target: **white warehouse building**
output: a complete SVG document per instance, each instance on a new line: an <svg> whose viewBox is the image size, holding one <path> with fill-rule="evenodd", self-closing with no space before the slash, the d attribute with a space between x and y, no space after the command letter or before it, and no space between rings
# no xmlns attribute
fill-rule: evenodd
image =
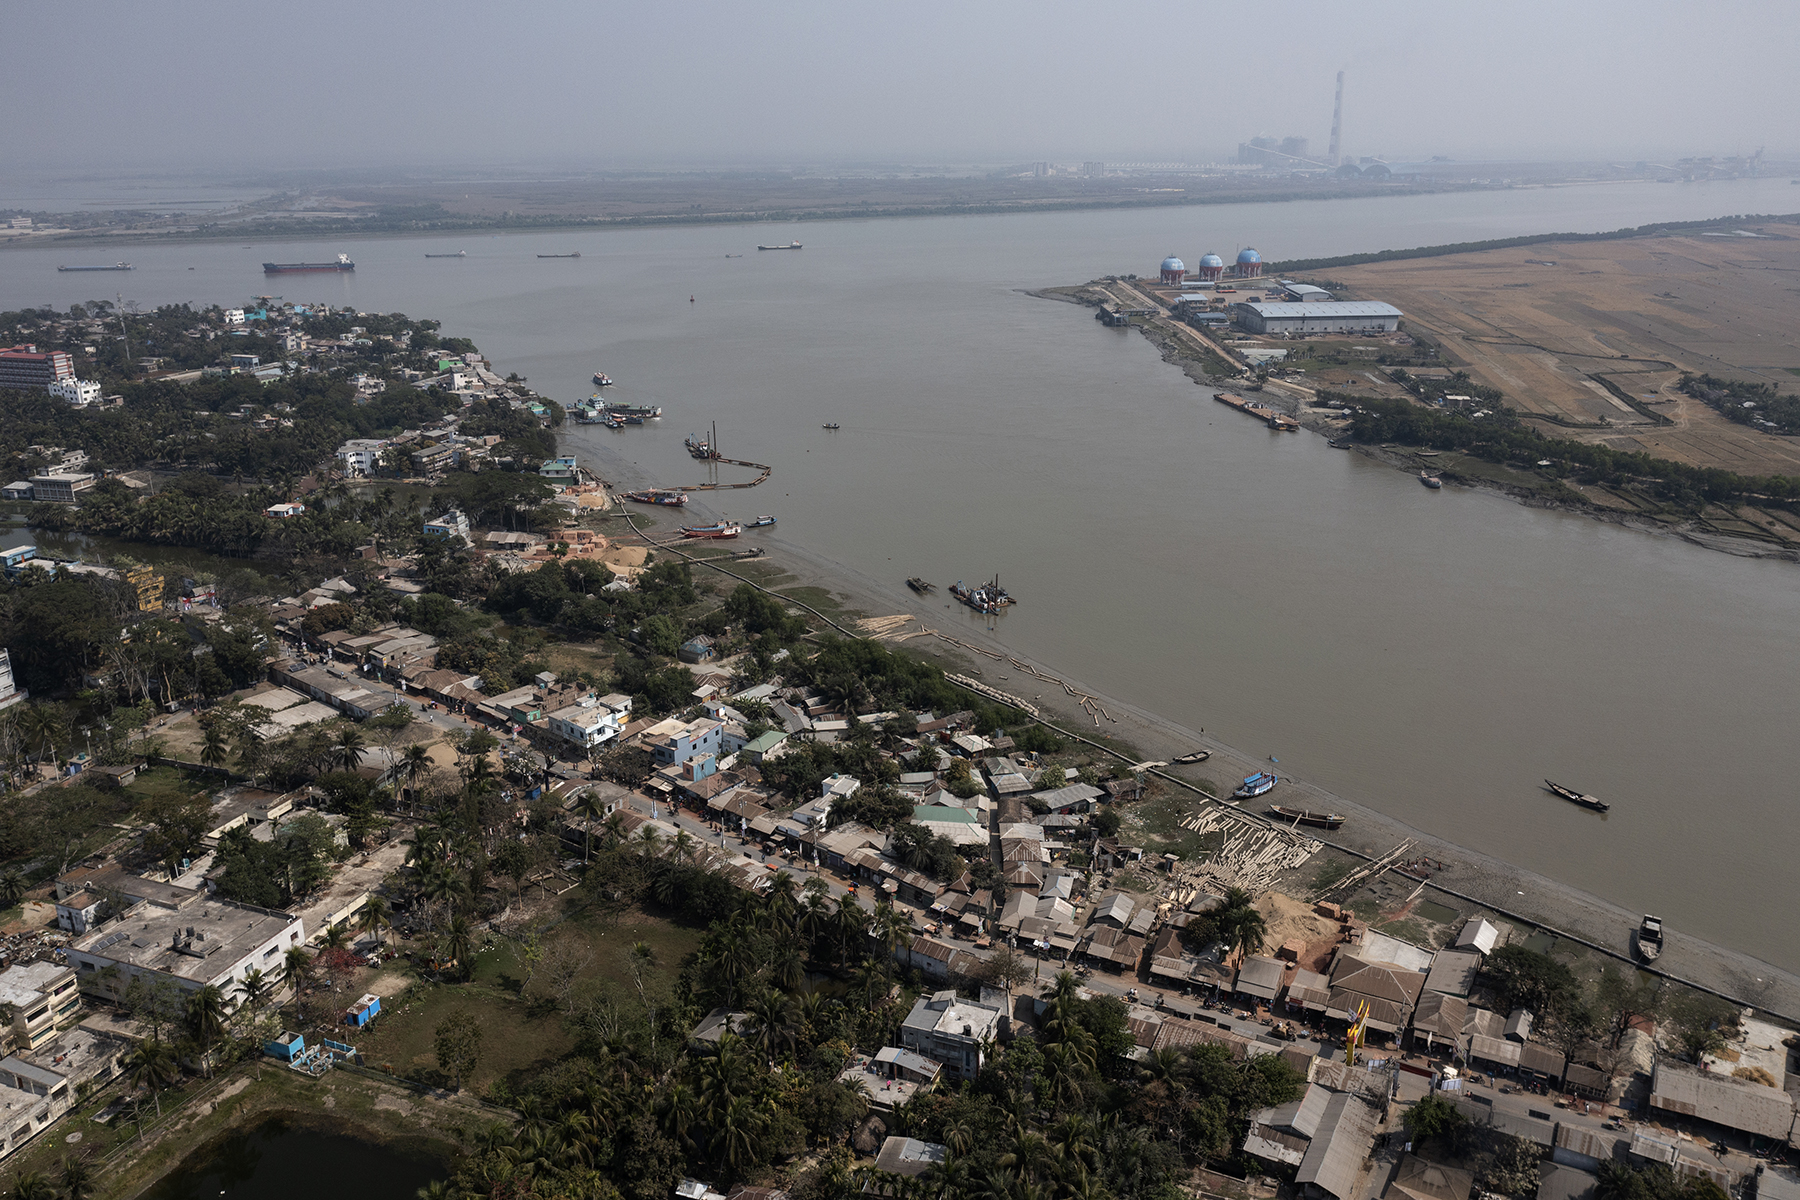
<svg viewBox="0 0 1800 1200"><path fill-rule="evenodd" d="M1313 302L1242 302L1233 306L1233 315L1238 324L1249 332L1260 334L1302 333L1357 333L1390 332L1397 329L1402 312L1390 304L1372 301L1317 301Z"/></svg>

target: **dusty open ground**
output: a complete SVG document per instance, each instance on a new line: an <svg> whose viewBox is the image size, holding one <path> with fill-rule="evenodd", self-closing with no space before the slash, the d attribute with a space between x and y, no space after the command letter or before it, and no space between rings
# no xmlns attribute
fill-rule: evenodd
<svg viewBox="0 0 1800 1200"><path fill-rule="evenodd" d="M1745 474L1800 473L1800 440L1756 432L1675 391L1681 371L1702 372L1800 390L1800 236L1791 225L1754 223L1736 227L1760 237L1740 236L1728 225L1723 236L1697 235L1554 244L1332 269L1324 273L1347 287L1346 297L1387 300L1406 312L1406 325L1440 345L1447 362L1467 368L1476 381L1500 389L1519 410L1540 415L1543 431ZM1672 422L1664 425L1622 400L1608 384Z"/></svg>

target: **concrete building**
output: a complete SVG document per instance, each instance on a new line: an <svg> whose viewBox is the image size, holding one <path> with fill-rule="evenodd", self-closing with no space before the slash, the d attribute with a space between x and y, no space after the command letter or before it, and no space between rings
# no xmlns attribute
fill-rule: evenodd
<svg viewBox="0 0 1800 1200"><path fill-rule="evenodd" d="M273 519L285 519L299 516L305 514L306 506L301 502L287 502L270 506L264 510L264 515Z"/></svg>
<svg viewBox="0 0 1800 1200"><path fill-rule="evenodd" d="M1242 302L1233 306L1233 315L1239 325L1250 332L1259 334L1308 333L1358 333L1389 332L1397 330L1402 311L1389 304L1370 301L1322 301L1299 303Z"/></svg>
<svg viewBox="0 0 1800 1200"><path fill-rule="evenodd" d="M36 560L36 549L34 545L24 544L0 551L0 570L10 579L16 579L26 568L28 564Z"/></svg>
<svg viewBox="0 0 1800 1200"><path fill-rule="evenodd" d="M1308 284L1289 281L1281 281L1281 286L1284 293L1290 300L1300 303L1308 303L1329 302L1333 300L1332 293L1323 288Z"/></svg>
<svg viewBox="0 0 1800 1200"><path fill-rule="evenodd" d="M659 765L677 765L705 755L717 755L722 745L723 722L713 719L702 718L685 724L676 722L673 728L662 729L654 736L647 736L644 744Z"/></svg>
<svg viewBox="0 0 1800 1200"><path fill-rule="evenodd" d="M0 647L0 710L4 710L28 698L28 690L17 687L11 667L9 650Z"/></svg>
<svg viewBox="0 0 1800 1200"><path fill-rule="evenodd" d="M77 1023L80 1015L80 994L74 969L48 960L13 965L0 973L0 1003L13 1005L15 1015L12 1024L13 1045L20 1050L35 1051L52 1041L60 1031Z"/></svg>
<svg viewBox="0 0 1800 1200"><path fill-rule="evenodd" d="M92 488L96 481L92 474L61 473L35 476L31 479L34 500L41 502L74 504L78 494Z"/></svg>
<svg viewBox="0 0 1800 1200"><path fill-rule="evenodd" d="M584 751L589 751L617 738L621 727L621 713L605 703L597 700L566 707L551 713L546 718L550 731L564 741ZM629 714L630 706L628 697L623 711Z"/></svg>
<svg viewBox="0 0 1800 1200"><path fill-rule="evenodd" d="M559 484L574 484L577 480L576 458L572 455L566 455L550 460L546 460L540 468L538 474L543 478Z"/></svg>
<svg viewBox="0 0 1800 1200"><path fill-rule="evenodd" d="M64 351L38 352L34 344L24 344L0 351L0 389L48 389L52 384L74 378L75 372L70 355Z"/></svg>
<svg viewBox="0 0 1800 1200"><path fill-rule="evenodd" d="M960 999L954 990L945 990L918 999L901 1026L901 1046L943 1065L946 1074L953 1080L973 1079L984 1064L984 1052L997 1041L1002 1012L996 1007Z"/></svg>
<svg viewBox="0 0 1800 1200"><path fill-rule="evenodd" d="M0 1159L11 1154L40 1134L94 1088L115 1078L128 1047L122 1040L83 1029L73 1029L37 1051L25 1051L0 1061Z"/></svg>
<svg viewBox="0 0 1800 1200"><path fill-rule="evenodd" d="M427 521L423 526L423 534L427 536L457 538L467 545L470 541L470 524L466 515L459 510L451 509L435 520Z"/></svg>
<svg viewBox="0 0 1800 1200"><path fill-rule="evenodd" d="M347 475L371 475L378 469L386 443L378 439L349 439L341 446L337 455Z"/></svg>
<svg viewBox="0 0 1800 1200"><path fill-rule="evenodd" d="M1216 282L1222 277L1225 267L1222 259L1219 255L1212 253L1207 253L1200 258L1194 273L1195 277L1201 281Z"/></svg>
<svg viewBox="0 0 1800 1200"><path fill-rule="evenodd" d="M51 395L61 398L78 407L83 407L100 402L102 391L101 385L96 381L81 380L71 377L66 379L60 379L50 384L47 389Z"/></svg>
<svg viewBox="0 0 1800 1200"><path fill-rule="evenodd" d="M242 993L242 978L253 969L272 974L281 967L283 952L304 942L302 920L295 915L199 896L173 910L146 900L126 910L117 920L85 934L70 945L67 955L84 991L117 1001L134 979L164 980L190 992L214 985L233 1004Z"/></svg>
<svg viewBox="0 0 1800 1200"><path fill-rule="evenodd" d="M1181 259L1171 254L1162 263L1160 269L1160 282L1165 285L1180 287L1186 275L1186 269Z"/></svg>

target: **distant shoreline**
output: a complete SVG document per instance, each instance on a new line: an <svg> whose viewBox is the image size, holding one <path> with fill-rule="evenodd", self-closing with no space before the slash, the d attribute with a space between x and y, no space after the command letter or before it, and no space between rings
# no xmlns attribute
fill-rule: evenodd
<svg viewBox="0 0 1800 1200"><path fill-rule="evenodd" d="M634 216L536 219L476 218L423 227L413 222L384 227L342 221L234 226L230 231L124 231L113 233L74 231L68 234L0 240L0 251L34 248L216 243L290 241L348 241L381 238L439 238L480 234L591 231L669 227L764 225L830 221L864 221L951 216L996 216L1029 213L1108 211L1385 198L1484 191L1520 191L1609 182L1578 180L1561 183L1498 185L1485 184L1383 185L1379 189L1329 188L1315 191L1281 190L1247 193L1192 194L1091 199L1076 198L876 207L860 210L793 209L741 214L647 214Z"/></svg>

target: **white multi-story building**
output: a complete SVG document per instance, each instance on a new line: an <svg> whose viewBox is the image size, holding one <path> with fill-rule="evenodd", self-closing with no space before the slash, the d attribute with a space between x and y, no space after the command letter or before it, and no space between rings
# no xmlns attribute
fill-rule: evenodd
<svg viewBox="0 0 1800 1200"><path fill-rule="evenodd" d="M996 1007L959 998L954 990L945 990L918 999L901 1026L902 1046L941 1064L949 1077L956 1080L973 1079L983 1066L985 1052L995 1043L1002 1012Z"/></svg>
<svg viewBox="0 0 1800 1200"><path fill-rule="evenodd" d="M612 694L598 699L589 699L547 714L547 723L551 732L566 742L585 750L590 750L616 738L619 734L622 722L631 712L631 697L623 694Z"/></svg>
<svg viewBox="0 0 1800 1200"><path fill-rule="evenodd" d="M16 686L10 661L10 651L0 647L0 711L27 699L29 692Z"/></svg>
<svg viewBox="0 0 1800 1200"><path fill-rule="evenodd" d="M198 895L192 900L172 906L147 899L127 909L117 920L91 930L68 947L67 961L75 970L82 990L117 1002L134 979L166 980L189 992L215 985L231 1005L241 999L243 978L254 969L274 977L280 970L285 950L304 942L301 917Z"/></svg>
<svg viewBox="0 0 1800 1200"><path fill-rule="evenodd" d="M223 319L225 324L234 326L245 324L245 311L240 308L232 308L223 310Z"/></svg>
<svg viewBox="0 0 1800 1200"><path fill-rule="evenodd" d="M347 475L371 475L379 467L382 453L387 443L379 439L352 439L345 442L338 451L338 456Z"/></svg>
<svg viewBox="0 0 1800 1200"><path fill-rule="evenodd" d="M100 382L69 378L51 383L47 389L51 395L61 398L78 407L83 407L100 402L102 390Z"/></svg>
<svg viewBox="0 0 1800 1200"><path fill-rule="evenodd" d="M12 1024L13 1044L22 1051L35 1051L56 1037L60 1030L76 1023L80 1012L80 995L75 972L67 966L49 960L13 965L0 973L0 1003L11 1004L15 1015Z"/></svg>
<svg viewBox="0 0 1800 1200"><path fill-rule="evenodd" d="M470 542L470 524L466 515L459 510L451 509L435 520L427 521L423 526L423 533L428 536L446 537L459 539L466 544Z"/></svg>

